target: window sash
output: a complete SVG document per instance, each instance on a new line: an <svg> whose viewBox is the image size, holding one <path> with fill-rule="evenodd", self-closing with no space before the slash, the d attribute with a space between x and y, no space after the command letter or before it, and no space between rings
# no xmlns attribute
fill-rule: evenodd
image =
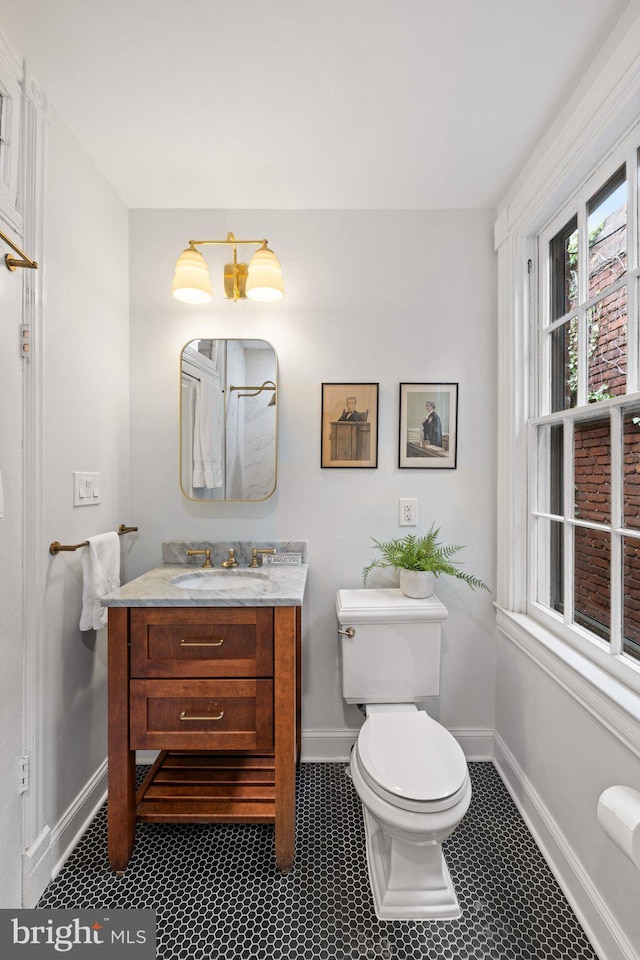
<svg viewBox="0 0 640 960"><path fill-rule="evenodd" d="M530 472L529 533L529 597L527 609L532 616L562 626L565 637L570 638L572 634L597 646L609 661L618 661L622 670L629 668L637 674L637 686L640 691L640 667L624 651L625 641L623 627L624 605L623 551L625 541L640 543L640 529L625 525L623 505L624 469L623 417L626 411L638 412L640 397L615 397L581 409L576 408L529 419L528 435ZM604 532L610 535L611 554L610 573L609 640L605 642L576 622L574 588L574 538L576 528ZM575 423L608 418L610 426L611 476L610 524L575 517L574 462ZM549 579L551 559L544 551L538 529L540 520L561 524L563 529L563 576L564 593L560 612L540 601L540 577ZM562 513L556 513L544 508L551 500L549 458L550 435L545 450L540 438L540 427L562 425L562 466L563 488Z"/></svg>
<svg viewBox="0 0 640 960"><path fill-rule="evenodd" d="M537 309L530 310L537 353L537 373L532 379L531 409L535 414L528 420L528 457L529 467L527 613L640 691L640 663L624 652L635 641L624 638L624 544L640 543L640 530L624 526L624 462L623 423L625 411L640 405L639 316L640 263L638 256L638 175L640 137L636 127L537 237ZM606 288L589 296L588 205L602 191L622 165L626 163L626 271ZM626 379L624 395L589 403L589 311L602 301L626 287ZM583 420L609 419L611 453L610 472L611 499L609 523L601 523L574 517L574 438L576 425ZM609 595L609 626L605 640L576 621L574 580L575 570L574 543L577 528L607 533L610 545ZM551 241L574 224L578 229L577 302L563 315L557 316L560 293L552 275ZM555 410L560 398L552 396L553 362L557 379L563 360L552 352L553 333L567 326L576 317L578 346L576 406ZM551 481L550 454L539 441L540 427L562 426L562 513L551 511ZM562 558L562 598L555 603L552 580L559 575L551 569L554 555ZM561 530L562 548L549 546L557 531ZM556 316L553 312L552 290L556 297Z"/></svg>

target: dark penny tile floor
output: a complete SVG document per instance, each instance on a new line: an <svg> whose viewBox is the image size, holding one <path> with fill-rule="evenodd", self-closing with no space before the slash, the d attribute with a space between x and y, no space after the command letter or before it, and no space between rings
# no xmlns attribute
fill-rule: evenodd
<svg viewBox="0 0 640 960"><path fill-rule="evenodd" d="M379 921L375 916L367 874L363 823L359 801L344 763L302 764L298 776L296 860L292 871L283 877L274 863L272 827L256 825L138 825L133 857L123 876L112 873L107 858L105 805L37 905L42 908L154 908L157 912L157 956L163 958L234 960L303 960L392 960L597 960L596 955L491 762L471 762L473 797L469 813L443 848L463 912L459 919L446 921Z"/></svg>

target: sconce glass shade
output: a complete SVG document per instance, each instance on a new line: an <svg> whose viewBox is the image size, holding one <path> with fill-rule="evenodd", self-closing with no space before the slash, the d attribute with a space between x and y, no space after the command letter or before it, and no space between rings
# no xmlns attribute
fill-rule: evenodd
<svg viewBox="0 0 640 960"><path fill-rule="evenodd" d="M284 297L284 287L280 264L274 253L268 247L264 246L256 251L249 263L248 275L246 285L246 295L249 299L261 302L276 302Z"/></svg>
<svg viewBox="0 0 640 960"><path fill-rule="evenodd" d="M180 301L193 304L200 304L208 302L212 299L212 291L208 268L205 260L201 253L195 249L190 247L184 250L176 262L175 272L172 289L173 296Z"/></svg>

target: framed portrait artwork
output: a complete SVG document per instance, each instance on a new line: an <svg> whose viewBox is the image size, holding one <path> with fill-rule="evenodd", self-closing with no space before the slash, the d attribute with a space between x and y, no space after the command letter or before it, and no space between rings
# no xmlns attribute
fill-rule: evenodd
<svg viewBox="0 0 640 960"><path fill-rule="evenodd" d="M455 469L457 465L457 433L458 383L400 383L399 468L438 469Z"/></svg>
<svg viewBox="0 0 640 960"><path fill-rule="evenodd" d="M378 383L322 383L321 446L321 468L376 468L378 464Z"/></svg>

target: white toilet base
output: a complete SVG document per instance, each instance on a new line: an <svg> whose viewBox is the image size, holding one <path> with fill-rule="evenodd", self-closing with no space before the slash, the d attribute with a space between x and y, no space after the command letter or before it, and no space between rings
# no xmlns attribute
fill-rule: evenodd
<svg viewBox="0 0 640 960"><path fill-rule="evenodd" d="M456 919L461 913L457 898L439 842L417 844L387 835L363 805L369 877L377 918L383 920L433 920Z"/></svg>

